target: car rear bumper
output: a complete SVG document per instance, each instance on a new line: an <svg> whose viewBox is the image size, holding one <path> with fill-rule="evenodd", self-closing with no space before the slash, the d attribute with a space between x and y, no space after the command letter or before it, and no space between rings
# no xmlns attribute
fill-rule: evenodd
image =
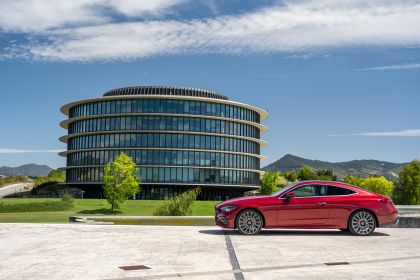
<svg viewBox="0 0 420 280"><path fill-rule="evenodd" d="M390 226L397 223L398 219L398 211L396 209L392 211L392 212L386 215L382 215L378 217L379 226L381 227L385 227Z"/></svg>

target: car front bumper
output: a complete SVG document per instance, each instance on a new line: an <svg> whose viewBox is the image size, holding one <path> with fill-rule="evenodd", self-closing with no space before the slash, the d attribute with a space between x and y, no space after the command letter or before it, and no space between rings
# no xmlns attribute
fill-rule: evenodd
<svg viewBox="0 0 420 280"><path fill-rule="evenodd" d="M223 228L229 228L234 229L235 227L235 214L233 213L228 213L230 214L217 212L215 214L215 224Z"/></svg>

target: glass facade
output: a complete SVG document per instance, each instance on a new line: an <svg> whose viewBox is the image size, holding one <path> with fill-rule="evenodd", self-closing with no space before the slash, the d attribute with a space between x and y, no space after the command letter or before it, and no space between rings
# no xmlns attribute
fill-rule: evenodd
<svg viewBox="0 0 420 280"><path fill-rule="evenodd" d="M144 87L139 89L133 88L115 90L115 97L112 90L106 94L106 98L66 105L63 112L69 115L68 123L68 135L64 140L67 144L67 184L84 189L89 197L101 197L101 187L104 165L111 161L119 154L123 152L132 157L139 169L139 174L142 178L142 191L138 198L152 199L169 197L193 186L202 186L201 199L224 199L241 195L244 191L258 188L260 168L260 129L261 111L252 110L247 106L227 101L227 98L214 93L194 91L194 96L183 99L163 95L158 98L150 98L142 93L153 91L153 87ZM214 96L214 100L207 97L202 99L201 94ZM185 89L179 88L176 92L183 93Z"/></svg>
<svg viewBox="0 0 420 280"><path fill-rule="evenodd" d="M259 158L252 156L237 154L214 152L204 152L181 150L183 151L171 150L101 150L78 152L71 153L67 157L67 166L105 165L110 161L113 161L116 156L123 152L131 156L140 167L146 165L161 165L192 166L232 168L243 169L251 169L255 170L259 168Z"/></svg>
<svg viewBox="0 0 420 280"><path fill-rule="evenodd" d="M198 149L207 150L228 151L246 153L259 155L260 151L260 145L256 142L250 140L227 137L204 135L190 134L168 133L121 133L117 134L111 133L109 134L99 134L73 137L68 140L68 150L76 150L98 148L122 148L126 147L139 148L143 147L166 148Z"/></svg>
<svg viewBox="0 0 420 280"><path fill-rule="evenodd" d="M73 134L90 132L113 131L135 131L142 130L173 131L185 131L211 133L234 135L239 136L255 138L259 138L260 132L257 127L247 124L229 121L210 119L186 117L143 116L142 116L140 117L117 117L85 119L73 122L69 124L69 133Z"/></svg>
<svg viewBox="0 0 420 280"><path fill-rule="evenodd" d="M106 101L99 101L78 105L70 109L70 118L88 116L128 113L155 113L178 114L186 114L212 116L236 119L259 123L261 121L258 113L249 109L234 105L222 104L214 102L171 99L164 98L166 99L125 99Z"/></svg>
<svg viewBox="0 0 420 280"><path fill-rule="evenodd" d="M142 184L151 183L164 183L187 184L214 184L239 186L244 185L253 185L258 184L259 174L251 171L246 171L223 169L191 168L173 167L144 167L139 170L139 174L142 178ZM87 182L101 182L103 171L103 167L79 167L77 168L72 168L67 170L67 180L80 183Z"/></svg>

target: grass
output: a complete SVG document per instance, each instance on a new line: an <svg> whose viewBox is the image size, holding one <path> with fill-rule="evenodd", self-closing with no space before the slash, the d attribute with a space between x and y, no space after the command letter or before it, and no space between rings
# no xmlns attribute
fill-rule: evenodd
<svg viewBox="0 0 420 280"><path fill-rule="evenodd" d="M69 216L80 216L87 215L91 216L98 215L109 215L111 218L113 215L134 216L152 216L154 210L164 202L161 200L129 200L124 203L119 211L110 212L110 206L105 199L75 199L73 208L69 210L61 211L29 212L11 213L0 213L0 223L67 223ZM193 203L192 212L192 216L210 216L214 215L214 206L218 201L197 201ZM60 201L60 199L42 198L11 198L9 199L0 199L0 201L9 204L19 204L35 202Z"/></svg>

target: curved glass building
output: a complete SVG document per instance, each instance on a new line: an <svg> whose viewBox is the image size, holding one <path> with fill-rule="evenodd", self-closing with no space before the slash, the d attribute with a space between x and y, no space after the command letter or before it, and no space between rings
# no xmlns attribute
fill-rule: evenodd
<svg viewBox="0 0 420 280"><path fill-rule="evenodd" d="M177 87L138 86L116 89L106 92L102 97L78 101L64 105L61 110L68 118L59 124L69 133L59 139L67 145L67 151L59 154L67 158L67 185L76 187L85 191L85 197L102 197L102 177L105 164L113 160L119 153L123 152L131 156L139 168L142 190L138 195L138 199L161 199L174 196L188 188L199 186L202 190L200 199L216 200L242 196L244 192L259 188L260 162L265 157L260 155L260 148L267 144L259 137L268 130L260 122L267 118L267 112L252 106L228 100L226 96L205 90Z"/></svg>

